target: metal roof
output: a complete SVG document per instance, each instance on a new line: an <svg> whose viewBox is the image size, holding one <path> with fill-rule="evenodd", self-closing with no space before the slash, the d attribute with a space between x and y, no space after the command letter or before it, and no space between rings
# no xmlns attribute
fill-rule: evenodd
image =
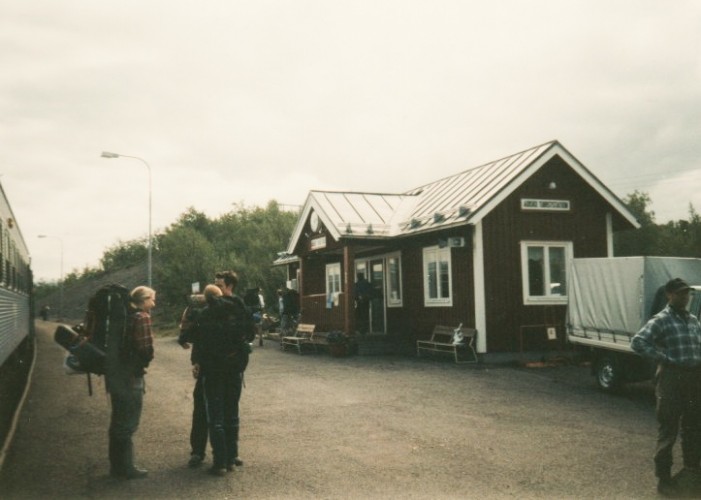
<svg viewBox="0 0 701 500"><path fill-rule="evenodd" d="M556 140L541 145L433 182L409 191L405 194L419 196L421 200L411 215L411 219L405 222L402 228L404 232L414 232L445 225L461 220L472 219L477 210L491 200L546 151L554 145Z"/></svg>
<svg viewBox="0 0 701 500"><path fill-rule="evenodd" d="M456 224L476 224L493 208L554 156L559 155L632 224L637 227L637 221L621 201L557 141L551 141L509 156L421 186L401 194L314 191L310 192L287 250L292 253L312 209L316 211L323 224L335 239L342 237L365 238L390 237L434 230Z"/></svg>
<svg viewBox="0 0 701 500"><path fill-rule="evenodd" d="M399 234L400 228L397 219L401 214L408 215L415 205L418 197L411 195L368 193L312 191L310 195L317 204L317 211L328 229L335 228L339 234L362 236L393 236Z"/></svg>

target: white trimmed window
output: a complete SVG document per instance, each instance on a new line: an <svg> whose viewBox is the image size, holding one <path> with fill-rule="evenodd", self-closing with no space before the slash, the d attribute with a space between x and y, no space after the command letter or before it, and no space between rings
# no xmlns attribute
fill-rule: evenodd
<svg viewBox="0 0 701 500"><path fill-rule="evenodd" d="M571 242L545 242L523 241L521 245L522 275L522 281L524 305L545 304L562 304L567 302L567 263L571 260L573 253Z"/></svg>
<svg viewBox="0 0 701 500"><path fill-rule="evenodd" d="M341 292L341 264L339 263L326 264L326 297L332 297L336 294Z"/></svg>
<svg viewBox="0 0 701 500"><path fill-rule="evenodd" d="M451 252L449 247L441 248L436 246L423 249L424 298L425 306L452 306L452 289Z"/></svg>
<svg viewBox="0 0 701 500"><path fill-rule="evenodd" d="M386 259L387 267L387 307L401 307L403 303L402 298L401 265L401 257L399 253L388 255Z"/></svg>

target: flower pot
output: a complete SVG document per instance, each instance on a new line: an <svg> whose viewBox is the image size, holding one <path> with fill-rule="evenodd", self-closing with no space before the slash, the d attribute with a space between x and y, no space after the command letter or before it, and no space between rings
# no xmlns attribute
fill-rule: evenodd
<svg viewBox="0 0 701 500"><path fill-rule="evenodd" d="M338 343L336 344L329 344L329 351L332 357L343 357L348 355L348 345L345 343Z"/></svg>

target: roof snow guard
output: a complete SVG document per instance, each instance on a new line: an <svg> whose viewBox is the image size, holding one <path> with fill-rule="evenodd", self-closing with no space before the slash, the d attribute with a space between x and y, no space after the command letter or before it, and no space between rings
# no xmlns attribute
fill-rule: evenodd
<svg viewBox="0 0 701 500"><path fill-rule="evenodd" d="M313 209L330 235L337 240L341 238L386 238L420 233L462 224L476 224L544 165L555 156L559 156L614 208L635 227L640 226L622 201L604 185L557 141L551 141L518 153L459 173L416 188L401 194L310 191L288 247L288 252L293 253Z"/></svg>
<svg viewBox="0 0 701 500"><path fill-rule="evenodd" d="M401 230L402 234L408 234L434 228L465 222L472 212L472 208L465 205L461 205L441 212L436 212L431 215L420 217L413 217L409 220L403 221L401 225Z"/></svg>

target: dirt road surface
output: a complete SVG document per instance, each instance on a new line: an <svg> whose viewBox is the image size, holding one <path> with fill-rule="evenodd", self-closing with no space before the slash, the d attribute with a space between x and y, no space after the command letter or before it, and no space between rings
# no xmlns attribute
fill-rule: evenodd
<svg viewBox="0 0 701 500"><path fill-rule="evenodd" d="M166 498L333 499L566 498L655 498L651 458L656 427L651 387L634 385L618 397L597 392L585 367L569 366L529 370L494 366L456 365L450 361L385 356L333 358L325 354L282 353L274 341L254 347L241 404L242 425L240 451L246 465L223 478L206 475L206 468L187 469L193 381L189 372L189 355L171 338L157 340L156 358L149 371L141 426L135 437L138 463L151 471L146 480L120 481L108 477L107 436L109 409L102 379L96 379L93 397L88 397L85 376L65 376L62 368L63 350L51 340L52 323L38 324L38 355L32 386L0 478L0 496L5 499L30 498Z"/></svg>

